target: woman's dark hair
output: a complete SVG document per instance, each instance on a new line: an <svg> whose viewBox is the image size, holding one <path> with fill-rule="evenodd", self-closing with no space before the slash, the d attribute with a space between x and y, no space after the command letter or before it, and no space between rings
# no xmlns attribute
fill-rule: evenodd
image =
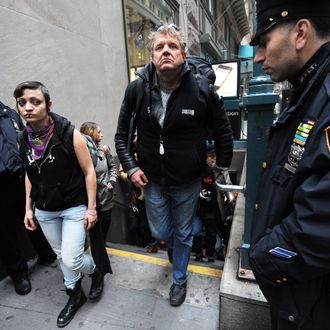
<svg viewBox="0 0 330 330"><path fill-rule="evenodd" d="M24 92L25 89L30 89L34 90L39 89L42 93L45 99L46 107L47 111L49 111L50 94L46 86L40 82L36 81L26 81L21 83L14 89L13 95L15 98L16 99L22 96Z"/></svg>

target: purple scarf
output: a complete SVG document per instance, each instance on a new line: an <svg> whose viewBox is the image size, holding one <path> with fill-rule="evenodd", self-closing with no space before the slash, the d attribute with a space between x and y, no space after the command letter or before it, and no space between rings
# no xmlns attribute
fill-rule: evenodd
<svg viewBox="0 0 330 330"><path fill-rule="evenodd" d="M26 128L28 135L28 140L29 144L33 150L33 156L35 160L37 160L43 158L45 151L54 131L54 125L55 127L54 121L50 116L48 124L41 130L39 131L33 131L33 129L30 124L26 124Z"/></svg>

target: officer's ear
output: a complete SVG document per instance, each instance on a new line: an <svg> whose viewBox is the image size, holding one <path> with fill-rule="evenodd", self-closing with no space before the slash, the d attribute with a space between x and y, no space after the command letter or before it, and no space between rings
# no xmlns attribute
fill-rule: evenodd
<svg viewBox="0 0 330 330"><path fill-rule="evenodd" d="M307 19L302 19L298 20L294 27L296 48L297 51L301 51L309 45L309 42L315 33L312 26L310 21Z"/></svg>

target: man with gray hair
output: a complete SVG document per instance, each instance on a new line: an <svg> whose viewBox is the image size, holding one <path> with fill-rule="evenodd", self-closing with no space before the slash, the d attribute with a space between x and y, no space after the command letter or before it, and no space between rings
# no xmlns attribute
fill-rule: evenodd
<svg viewBox="0 0 330 330"><path fill-rule="evenodd" d="M182 34L174 24L166 24L158 27L149 37L151 44L151 61L139 74L139 78L128 85L120 112L115 140L117 154L123 167L136 187L143 188L147 214L153 237L166 242L170 261L173 265L173 284L170 290L170 304L175 307L180 305L185 301L187 284L187 270L192 243L192 224L201 187L201 177L206 164L206 143L208 132L212 132L217 156L217 166L221 169L228 168L231 162L233 148L232 131L221 100L209 85L208 79L201 75L198 80L186 63L185 45ZM136 158L132 149L132 137L137 129Z"/></svg>

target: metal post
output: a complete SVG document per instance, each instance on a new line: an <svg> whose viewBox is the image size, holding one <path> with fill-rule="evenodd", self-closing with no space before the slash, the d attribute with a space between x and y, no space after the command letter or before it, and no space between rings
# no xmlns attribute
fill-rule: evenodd
<svg viewBox="0 0 330 330"><path fill-rule="evenodd" d="M266 147L268 136L268 130L272 123L274 106L278 99L278 94L273 93L273 84L268 76L251 78L249 85L249 94L243 101L246 107L248 114L247 147L247 161L246 192L245 215L245 221L243 241L241 248L241 268L249 268L248 254L250 246L253 215L257 190L262 163L265 156Z"/></svg>
<svg viewBox="0 0 330 330"><path fill-rule="evenodd" d="M250 247L253 216L256 196L262 164L265 154L269 128L273 121L273 113L276 102L278 101L279 95L273 92L273 83L269 76L264 76L260 65L254 63L253 68L253 77L249 83L249 89L248 96L244 97L243 102L247 110L248 118L247 143L247 161L245 219L243 242L241 248L241 258L240 267L243 269L250 269L248 255ZM256 19L254 9L254 20ZM256 50L254 48L254 56Z"/></svg>

